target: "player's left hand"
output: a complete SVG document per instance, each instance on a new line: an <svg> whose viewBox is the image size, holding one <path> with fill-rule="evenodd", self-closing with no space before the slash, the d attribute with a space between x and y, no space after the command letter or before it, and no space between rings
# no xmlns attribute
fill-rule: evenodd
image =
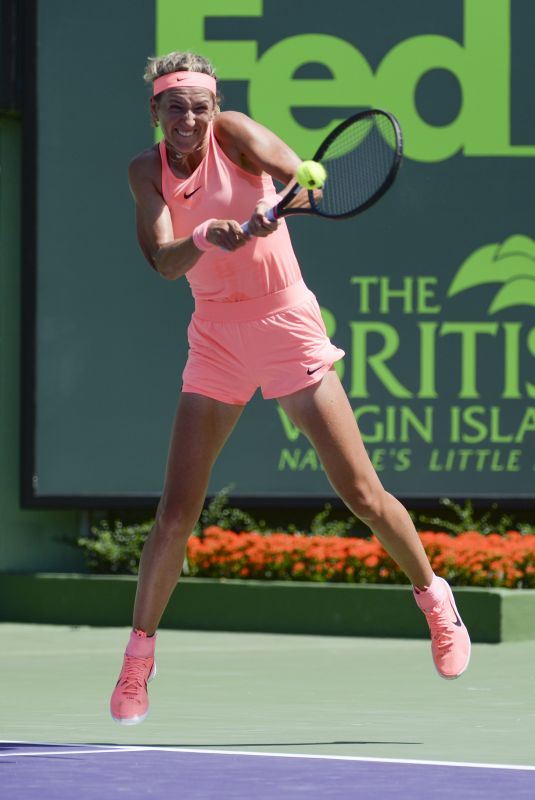
<svg viewBox="0 0 535 800"><path fill-rule="evenodd" d="M248 231L249 235L257 237L265 237L277 230L280 224L279 220L270 221L265 215L271 206L270 206L268 202L260 201L256 207L248 223Z"/></svg>

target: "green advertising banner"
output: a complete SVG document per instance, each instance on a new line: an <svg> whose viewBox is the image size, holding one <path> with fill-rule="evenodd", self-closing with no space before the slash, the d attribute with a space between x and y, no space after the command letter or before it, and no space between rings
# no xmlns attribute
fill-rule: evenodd
<svg viewBox="0 0 535 800"><path fill-rule="evenodd" d="M535 105L532 88L535 60L530 33L535 23L535 6L527 0L418 0L330 1L327 17L324 3L275 0L218 0L94 3L85 7L83 22L67 0L39 2L37 300L35 343L35 434L26 477L33 482L29 502L105 503L157 497L161 487L168 438L187 350L186 329L192 303L185 281L163 282L145 265L135 243L132 206L126 185L126 166L132 155L151 144L147 94L141 76L147 55L189 48L212 59L221 81L224 108L240 109L276 132L304 158L311 156L326 133L357 108L384 107L398 116L405 138L405 160L395 186L378 205L352 220L340 222L294 218L288 223L306 282L317 294L330 336L347 354L337 366L373 462L386 488L403 498L471 497L534 500L535 491L535 246L533 222L535 163ZM231 483L238 498L323 498L333 495L315 453L275 402L264 402L257 392L213 471L211 493ZM72 73L58 67L74 58L89 68Z"/></svg>

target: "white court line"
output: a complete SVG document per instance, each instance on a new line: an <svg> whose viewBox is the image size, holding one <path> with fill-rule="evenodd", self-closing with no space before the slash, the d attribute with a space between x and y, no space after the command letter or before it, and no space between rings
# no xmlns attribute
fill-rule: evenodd
<svg viewBox="0 0 535 800"><path fill-rule="evenodd" d="M42 751L0 753L0 758L5 758L41 756L56 756L88 754L94 754L118 752L138 752L149 748L131 747L125 747L117 746L112 748L108 748L85 750L80 750L72 749L68 750ZM71 747L75 748L76 744Z"/></svg>
<svg viewBox="0 0 535 800"><path fill-rule="evenodd" d="M65 750L52 752L48 751L38 752L0 754L0 757L35 756L48 755L46 756L60 755L95 754L115 752L141 752L150 751L180 753L196 753L214 755L252 756L282 758L294 758L320 760L329 760L372 763L385 763L432 766L438 766L485 769L528 771L535 771L535 765L519 765L470 762L443 761L416 759L400 759L317 754L280 753L276 752L221 750L198 748L165 747L157 746L124 746L118 745L114 747L90 750ZM0 744L32 744L29 742L21 742L6 740L0 740ZM37 743L44 747L48 746L53 747L59 745L53 744ZM72 744L73 748L81 745Z"/></svg>

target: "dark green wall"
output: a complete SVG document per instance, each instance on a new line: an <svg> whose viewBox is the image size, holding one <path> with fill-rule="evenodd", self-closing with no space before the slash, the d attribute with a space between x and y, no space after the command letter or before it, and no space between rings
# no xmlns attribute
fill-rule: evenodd
<svg viewBox="0 0 535 800"><path fill-rule="evenodd" d="M304 158L312 155L327 129L357 107L384 106L398 116L405 135L406 157L396 184L380 203L359 217L341 224L297 218L288 224L305 279L319 297L334 341L347 352L340 371L371 457L387 489L403 498L453 496L534 501L535 435L535 241L533 237L534 113L531 99L533 4L520 0L422 0L330 1L327 17L322 3L289 3L282 0L199 0L193 5L174 0L98 0L81 6L66 0L40 0L39 7L38 96L38 223L37 239L36 444L33 471L36 504L66 496L83 507L85 497L103 505L116 499L156 498L161 488L167 444L187 350L186 329L192 305L186 281L164 282L149 269L137 247L125 171L131 155L153 143L142 71L149 53L192 48L212 58L220 75L225 107L246 111L288 141ZM308 441L257 393L215 466L211 492L233 482L236 496L259 504L273 496L283 505L297 496L313 500L333 492ZM87 69L65 70L63 64L87 64Z"/></svg>
<svg viewBox="0 0 535 800"><path fill-rule="evenodd" d="M20 458L19 447L20 405L20 343L21 213L21 122L14 117L4 117L0 114L0 382L0 571L20 571L73 569L82 567L82 559L77 551L62 541L66 537L71 539L77 535L80 525L81 515L77 512L33 511L20 509L19 490Z"/></svg>

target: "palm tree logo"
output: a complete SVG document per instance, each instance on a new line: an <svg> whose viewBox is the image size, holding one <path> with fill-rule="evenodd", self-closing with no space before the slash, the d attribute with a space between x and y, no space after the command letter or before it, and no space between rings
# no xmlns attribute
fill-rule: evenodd
<svg viewBox="0 0 535 800"><path fill-rule="evenodd" d="M492 314L511 307L521 305L535 306L535 241L528 236L517 234L509 237L502 243L496 243L485 245L474 252L461 264L448 289L447 296L451 297L465 290L484 284L494 283L501 284L488 309L488 313Z"/></svg>

